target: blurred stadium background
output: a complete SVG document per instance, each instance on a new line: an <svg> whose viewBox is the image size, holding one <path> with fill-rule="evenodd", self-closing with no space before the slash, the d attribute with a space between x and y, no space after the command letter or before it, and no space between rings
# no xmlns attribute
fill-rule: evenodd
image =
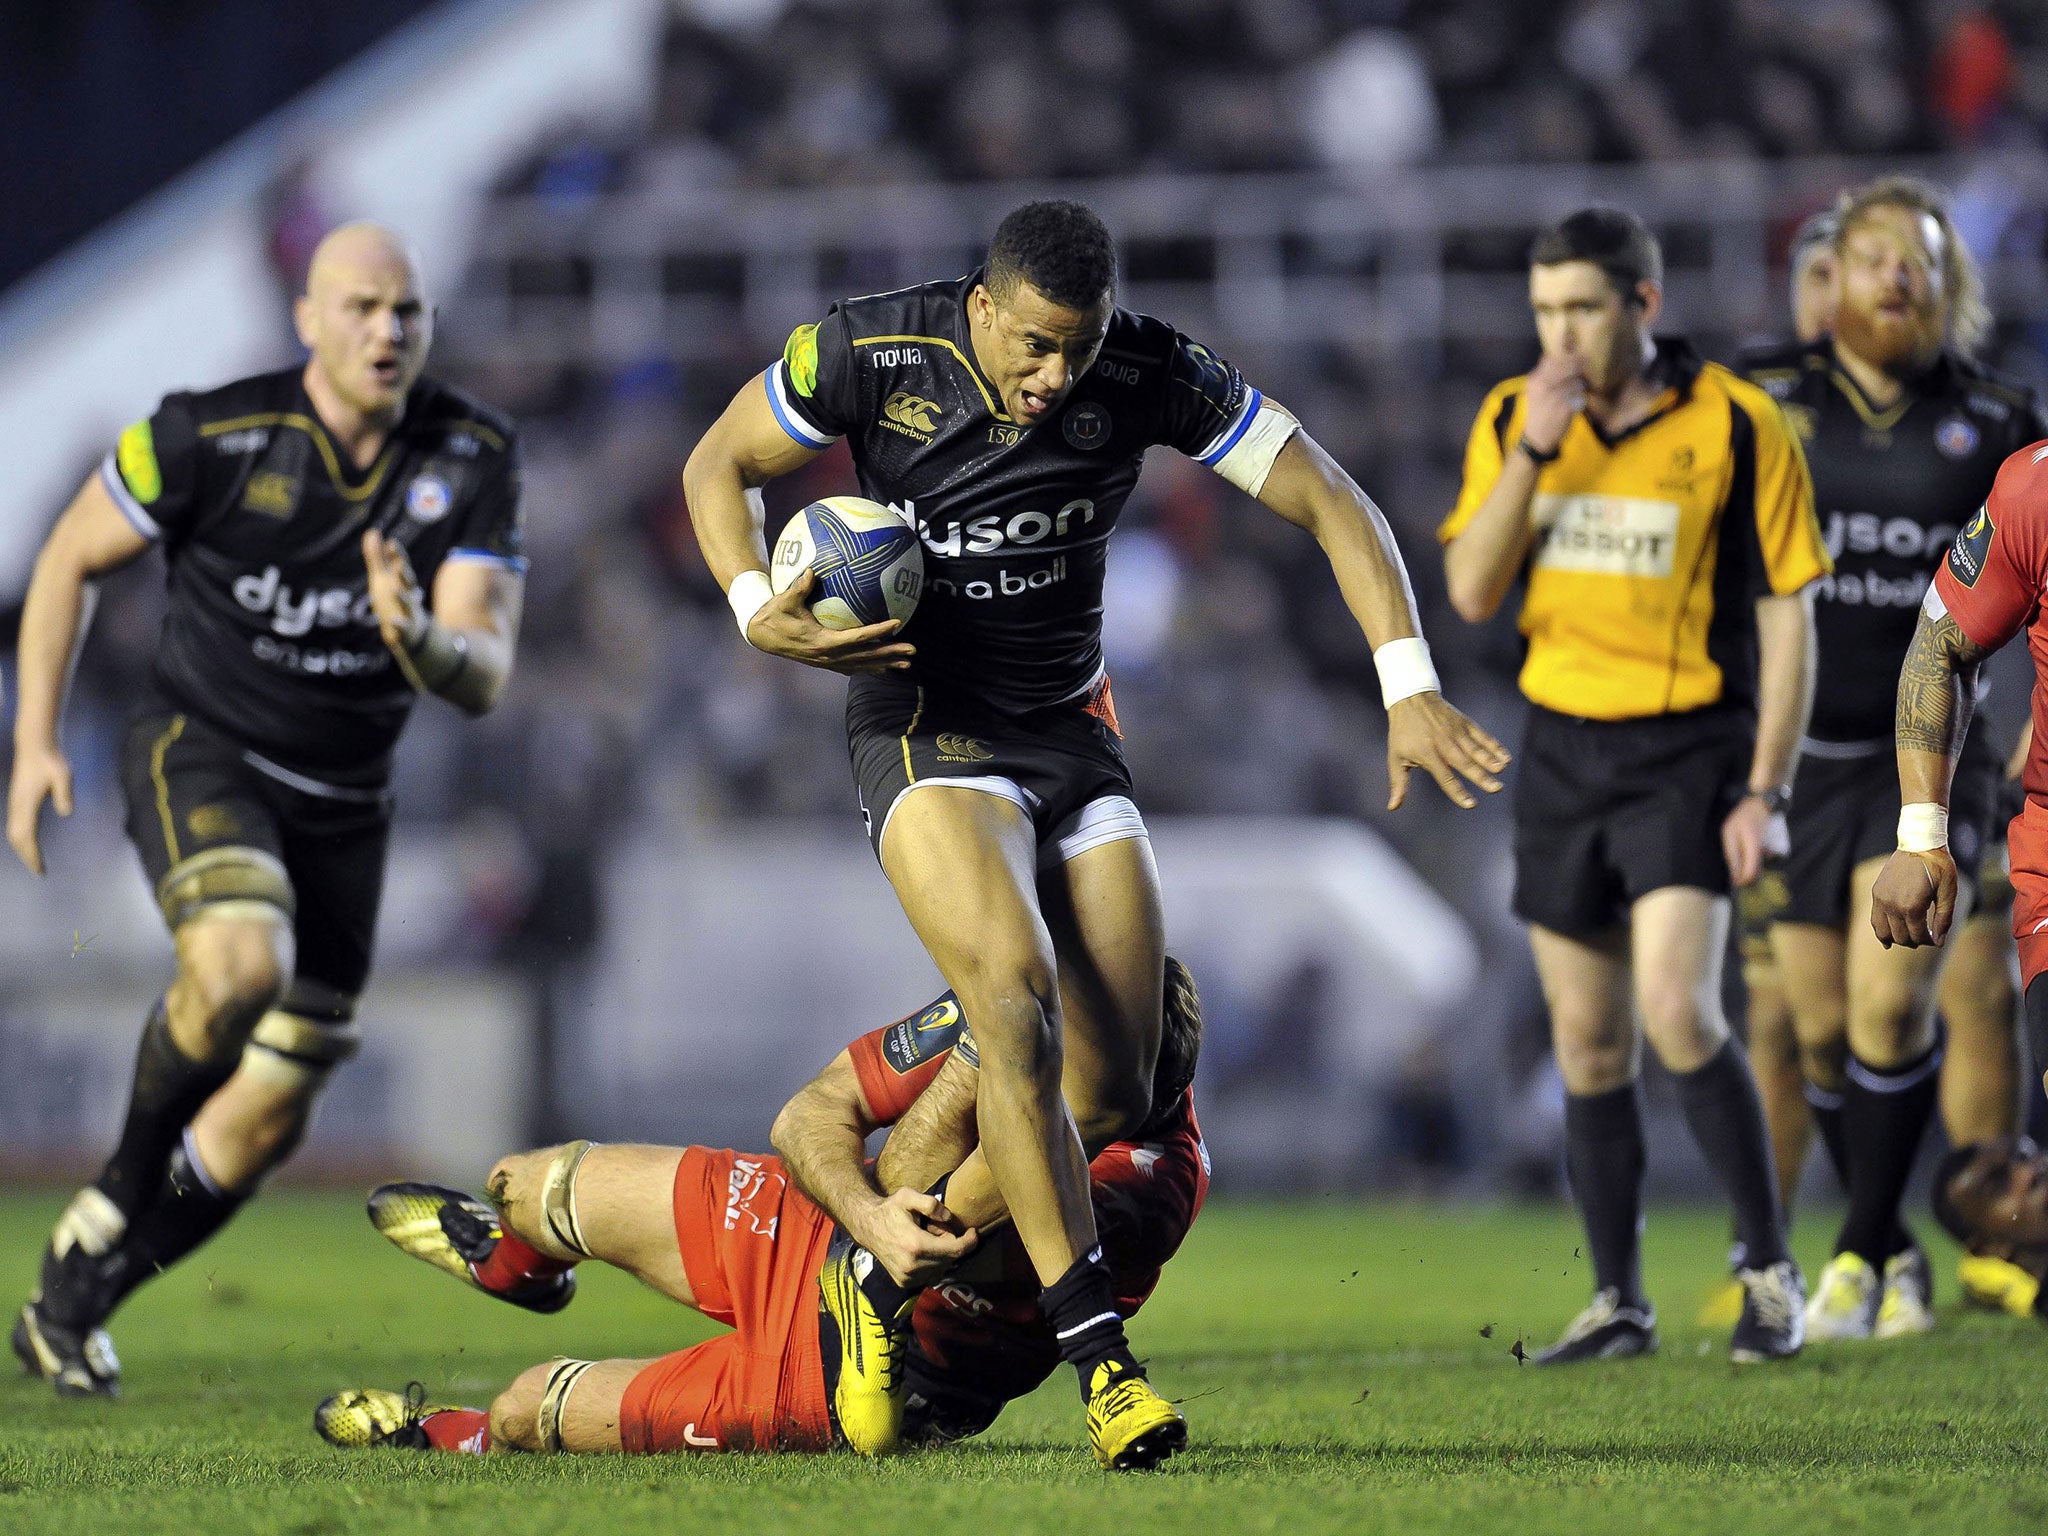
<svg viewBox="0 0 2048 1536"><path fill-rule="evenodd" d="M418 240L442 323L432 369L516 414L525 427L531 576L519 674L503 707L479 726L425 704L403 748L400 824L362 1057L336 1080L296 1177L392 1169L473 1180L495 1151L559 1134L758 1144L783 1093L854 1032L909 1011L938 989L864 843L844 760L840 681L748 652L697 554L679 484L683 457L733 389L832 298L965 271L1003 210L1052 189L1095 203L1124 243L1124 302L1172 318L1293 408L1381 502L1401 535L1448 691L1504 736L1518 731L1512 621L1470 630L1447 607L1432 530L1452 499L1463 437L1486 386L1533 358L1522 261L1536 228L1594 199L1635 208L1666 241L1672 322L1717 357L1784 329L1788 232L1843 186L1887 168L1920 171L1950 188L1999 315L1993 361L2048 381L2048 15L2017 0L599 0L359 0L348 8L231 0L54 0L0 10L0 348L0 601L17 611L37 542L92 463L162 393L292 361L286 303L318 234L346 217L384 218ZM1195 466L1163 455L1149 467L1113 550L1108 643L1132 760L1166 873L1171 941L1202 977L1211 1024L1201 1094L1221 1188L1540 1190L1552 1182L1561 1105L1523 938L1507 915L1506 804L1461 815L1430 793L1387 816L1379 700L1368 655L1313 544ZM168 947L120 830L111 758L161 613L155 556L109 584L68 719L80 810L51 836L51 878L0 871L0 1178L81 1173L110 1141L142 1011L168 974ZM1705 1185L1688 1145L1653 1131L1653 1177L1667 1194ZM777 495L779 511L850 482L840 455Z"/></svg>

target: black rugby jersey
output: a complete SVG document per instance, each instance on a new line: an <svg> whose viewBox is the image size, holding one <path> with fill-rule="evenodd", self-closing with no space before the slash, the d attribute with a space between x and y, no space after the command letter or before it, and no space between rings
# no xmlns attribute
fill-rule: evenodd
<svg viewBox="0 0 2048 1536"><path fill-rule="evenodd" d="M1835 569L1815 586L1819 677L1808 736L1817 741L1885 747L1893 740L1898 674L1916 626L1920 603L1941 555L1987 497L1999 467L2010 454L2048 434L2048 424L2032 391L1965 358L1945 354L1888 409L1875 409L1836 358L1832 340L1754 353L1745 366L1750 377L1777 399L1803 442L1814 486L1816 507Z"/></svg>
<svg viewBox="0 0 2048 1536"><path fill-rule="evenodd" d="M444 560L471 557L523 569L517 448L510 421L449 387L422 378L376 461L359 471L322 426L296 369L239 380L208 392L168 394L152 416L127 428L100 471L109 494L138 531L165 549L169 603L153 672L152 691L245 744L256 766L342 786L380 786L415 696L382 638L369 601L361 535L373 527L400 542L428 593Z"/></svg>
<svg viewBox="0 0 2048 1536"><path fill-rule="evenodd" d="M1098 359L1049 418L1029 429L1013 422L973 358L966 301L982 275L960 278L837 303L819 324L800 327L765 380L772 408L794 440L817 449L848 436L863 495L910 514L923 540L926 574L923 597L904 635L918 646L910 676L920 683L968 691L996 709L1013 714L1079 697L1102 675L1101 624L1107 541L1150 446L1167 445L1218 468L1250 431L1263 401L1233 366L1162 321L1116 308Z"/></svg>

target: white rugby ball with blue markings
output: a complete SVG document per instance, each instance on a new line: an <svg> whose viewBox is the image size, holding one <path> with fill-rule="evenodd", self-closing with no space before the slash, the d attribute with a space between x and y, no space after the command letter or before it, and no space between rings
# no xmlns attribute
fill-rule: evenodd
<svg viewBox="0 0 2048 1536"><path fill-rule="evenodd" d="M890 620L907 621L916 609L924 584L922 548L914 528L904 516L884 505L860 497L832 496L809 504L788 522L774 546L770 570L772 591L782 593L808 568L818 577L818 589L809 606L824 627L843 631Z"/></svg>

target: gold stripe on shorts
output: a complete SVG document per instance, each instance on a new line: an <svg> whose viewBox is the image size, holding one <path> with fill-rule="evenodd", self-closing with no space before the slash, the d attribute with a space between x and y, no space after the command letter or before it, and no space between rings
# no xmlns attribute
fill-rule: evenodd
<svg viewBox="0 0 2048 1536"><path fill-rule="evenodd" d="M903 761L908 782L914 784L916 780L911 755L910 738L920 722L924 706L924 690L921 685L917 690L916 706L910 721L902 737L902 747Z"/></svg>
<svg viewBox="0 0 2048 1536"><path fill-rule="evenodd" d="M175 867L181 858L175 829L175 821L170 805L170 793L164 769L168 749L182 735L187 719L181 714L174 717L169 727L156 741L151 753L151 773L156 791L156 799L169 859Z"/></svg>

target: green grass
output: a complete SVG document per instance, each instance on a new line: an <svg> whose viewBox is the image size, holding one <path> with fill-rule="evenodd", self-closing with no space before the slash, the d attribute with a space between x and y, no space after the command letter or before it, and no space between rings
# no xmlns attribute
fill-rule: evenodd
<svg viewBox="0 0 2048 1536"><path fill-rule="evenodd" d="M517 1371L554 1353L648 1355L700 1338L708 1327L614 1274L590 1272L574 1309L551 1320L488 1304L375 1240L353 1199L282 1191L261 1201L220 1241L136 1299L115 1328L128 1378L119 1403L63 1403L23 1376L0 1382L0 1532L340 1532L727 1531L942 1532L1513 1532L2029 1531L2048 1529L2046 1333L2020 1320L1945 1311L1931 1339L1815 1350L1790 1365L1737 1371L1691 1317L1726 1248L1718 1215L1658 1210L1650 1221L1649 1280L1664 1310L1661 1358L1551 1373L1517 1365L1514 1341L1547 1342L1590 1287L1569 1216L1559 1211L1217 1202L1207 1213L1133 1333L1163 1387L1188 1398L1195 1448L1160 1475L1112 1479L1097 1472L1081 1446L1078 1402L1064 1372L972 1447L877 1465L847 1457L475 1458L329 1451L310 1432L311 1406L334 1387L425 1380L434 1393L480 1404ZM0 1195L1 1292L21 1295L56 1198ZM1801 1252L1811 1268L1826 1223L1810 1219ZM1951 1294L1952 1249L1937 1260Z"/></svg>

